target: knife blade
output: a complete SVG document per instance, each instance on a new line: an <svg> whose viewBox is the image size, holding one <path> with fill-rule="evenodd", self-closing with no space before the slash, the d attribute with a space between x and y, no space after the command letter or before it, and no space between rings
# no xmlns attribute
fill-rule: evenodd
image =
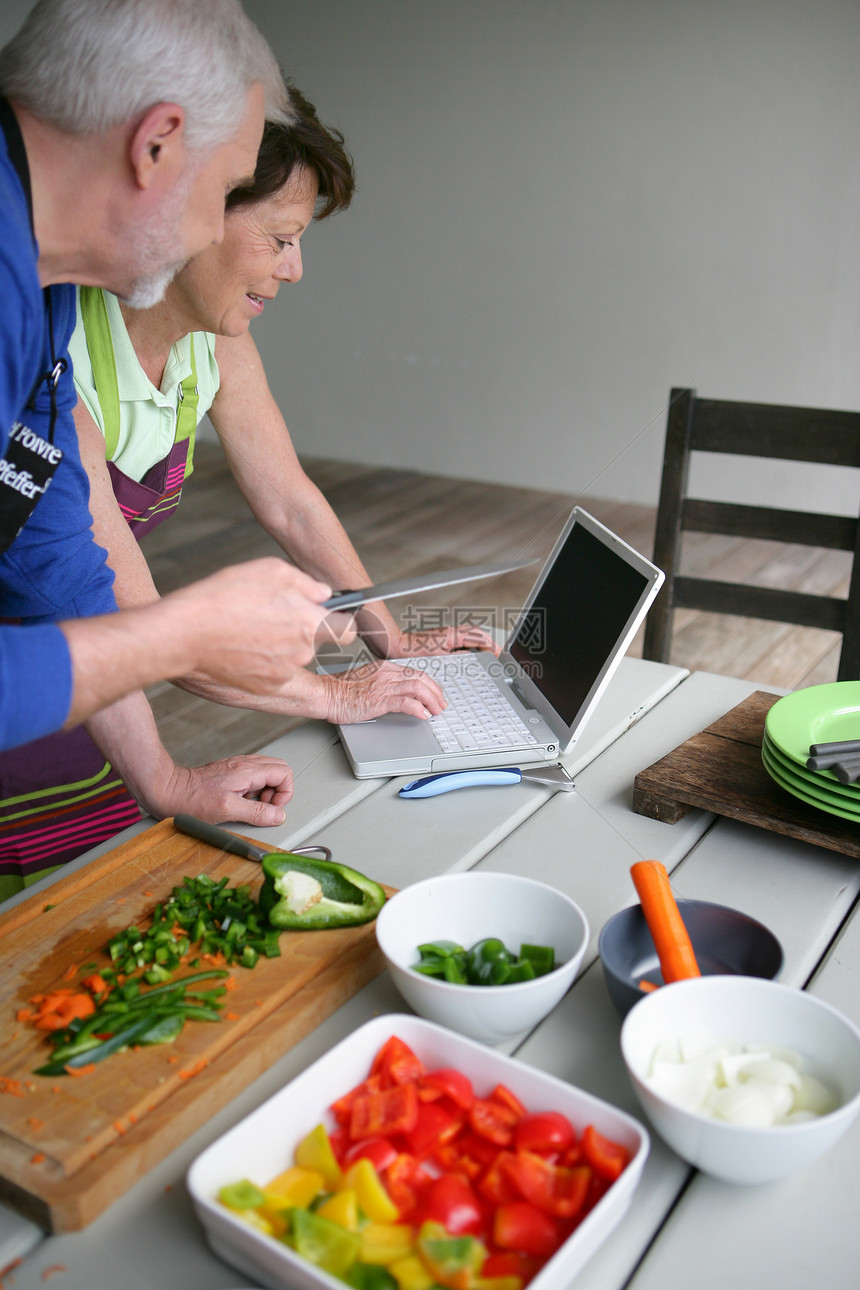
<svg viewBox="0 0 860 1290"><path fill-rule="evenodd" d="M415 592L437 589L446 586L504 575L536 563L537 556L494 563L469 566L442 571L417 573L398 579L362 588L337 592L323 603L324 608L335 610L354 608L370 601L396 598Z"/></svg>
<svg viewBox="0 0 860 1290"><path fill-rule="evenodd" d="M300 855L318 854L328 861L333 857L330 849L321 845L313 845L291 848L261 848L226 830L187 814L179 814L173 817L174 828L219 849L252 861L261 862L266 855L274 853Z"/></svg>
<svg viewBox="0 0 860 1290"><path fill-rule="evenodd" d="M561 763L549 766L532 768L503 767L443 772L423 777L410 782L400 789L398 795L408 800L435 796L462 788L484 786L511 786L525 780L547 785L566 792L573 791L575 783Z"/></svg>

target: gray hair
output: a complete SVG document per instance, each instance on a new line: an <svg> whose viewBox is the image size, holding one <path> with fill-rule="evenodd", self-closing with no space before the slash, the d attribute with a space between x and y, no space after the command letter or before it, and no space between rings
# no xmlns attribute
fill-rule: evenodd
<svg viewBox="0 0 860 1290"><path fill-rule="evenodd" d="M186 142L191 153L207 153L234 137L247 110L247 93L256 81L264 85L267 119L291 122L282 76L268 44L236 0L38 0L17 34L0 52L0 92L20 102L33 115L70 134L100 134L140 115L159 102L175 102L186 114Z"/></svg>

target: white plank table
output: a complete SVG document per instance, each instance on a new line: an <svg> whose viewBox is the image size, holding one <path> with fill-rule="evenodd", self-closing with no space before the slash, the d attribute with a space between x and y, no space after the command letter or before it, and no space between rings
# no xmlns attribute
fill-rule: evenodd
<svg viewBox="0 0 860 1290"><path fill-rule="evenodd" d="M640 1115L617 1049L620 1020L608 999L596 953L597 934L607 917L634 899L629 866L643 855L664 860L679 894L739 906L772 927L786 950L785 982L814 989L860 1022L860 920L850 917L860 890L860 865L835 853L695 811L672 827L633 814L630 805L634 775L746 697L755 685L626 659L577 748L565 760L577 781L577 793L560 794L534 785L475 790L409 803L395 796L403 780L354 780L329 728L310 722L266 750L287 757L296 772L296 795L282 830L257 830L255 836L269 845L324 841L337 857L397 887L433 873L474 867L527 874L566 890L590 919L591 938L581 974L565 1001L518 1047L517 1056ZM691 1170L654 1136L644 1179L622 1224L579 1275L576 1290L685 1290L732 1285L739 1290L779 1283L791 1290L817 1283L833 1290L858 1284L860 1226L853 1217L860 1126L822 1161L785 1182L752 1189L717 1184ZM383 975L332 1016L187 1142L183 1143L84 1232L44 1238L10 1213L0 1216L0 1265L29 1248L14 1274L13 1290L42 1290L46 1270L63 1265L50 1279L58 1290L104 1290L120 1283L126 1290L217 1290L242 1284L243 1278L209 1252L183 1184L187 1167L203 1148L341 1038L378 1013L407 1010Z"/></svg>

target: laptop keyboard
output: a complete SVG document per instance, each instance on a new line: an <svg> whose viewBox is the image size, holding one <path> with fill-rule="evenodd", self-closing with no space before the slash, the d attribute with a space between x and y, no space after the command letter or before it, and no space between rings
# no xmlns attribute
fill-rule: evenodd
<svg viewBox="0 0 860 1290"><path fill-rule="evenodd" d="M395 660L424 671L439 683L444 691L448 705L444 712L429 719L428 723L443 752L478 751L532 746L538 742L484 669L464 653L430 658Z"/></svg>

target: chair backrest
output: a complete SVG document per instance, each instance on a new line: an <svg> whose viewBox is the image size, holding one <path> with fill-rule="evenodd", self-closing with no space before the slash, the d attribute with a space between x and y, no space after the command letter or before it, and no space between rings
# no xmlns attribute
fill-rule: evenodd
<svg viewBox="0 0 860 1290"><path fill-rule="evenodd" d="M671 390L653 560L666 574L664 585L648 615L643 650L646 659L669 662L674 608L685 608L779 621L843 633L838 680L860 678L860 525L857 518L693 499L687 496L691 454L695 451L860 467L860 413L702 399L691 388ZM847 599L678 575L683 531L761 539L848 551L854 556Z"/></svg>

